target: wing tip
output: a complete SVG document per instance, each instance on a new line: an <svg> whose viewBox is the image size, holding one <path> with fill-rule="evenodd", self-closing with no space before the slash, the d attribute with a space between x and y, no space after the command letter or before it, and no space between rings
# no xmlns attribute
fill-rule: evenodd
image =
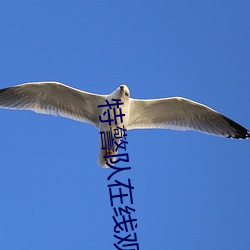
<svg viewBox="0 0 250 250"><path fill-rule="evenodd" d="M250 137L249 131L248 130L247 134L243 135L233 135L227 136L227 138L238 139L249 139Z"/></svg>
<svg viewBox="0 0 250 250"><path fill-rule="evenodd" d="M229 123L230 126L234 131L235 132L231 132L227 137L227 138L240 139L248 139L250 136L250 131L234 121L224 116L223 116L225 120Z"/></svg>

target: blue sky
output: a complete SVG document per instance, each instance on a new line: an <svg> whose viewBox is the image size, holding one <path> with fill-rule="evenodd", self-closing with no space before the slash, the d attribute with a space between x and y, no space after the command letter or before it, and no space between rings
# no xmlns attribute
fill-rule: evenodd
<svg viewBox="0 0 250 250"><path fill-rule="evenodd" d="M249 99L249 87L250 49L249 45L250 1L54 1L12 1L0 2L0 88L32 81L58 81L86 91L103 94L110 93L122 83L128 84L132 98L156 98L174 96L182 96L205 104L217 110L246 127L250 128ZM112 209L109 202L108 183L107 178L111 171L97 167L98 143L98 131L90 125L58 117L42 115L26 111L0 110L1 124L0 157L0 249L10 250L71 249L114 249ZM131 171L120 175L122 179L130 178L135 188L133 198L138 222L137 235L140 249L208 250L212 249L243 250L250 248L250 194L249 141L226 139L199 133L161 130L137 130L129 132L127 137Z"/></svg>

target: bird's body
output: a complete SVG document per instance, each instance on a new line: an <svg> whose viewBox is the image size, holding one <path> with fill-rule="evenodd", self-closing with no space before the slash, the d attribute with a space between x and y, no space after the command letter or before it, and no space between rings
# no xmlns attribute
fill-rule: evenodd
<svg viewBox="0 0 250 250"><path fill-rule="evenodd" d="M111 100L119 100L120 98L122 105L118 107L121 107L122 113L126 115L122 117L122 121L118 118L115 125L114 119L115 121L114 113L119 115L119 108L118 108L114 105L110 111L110 119L114 121L112 122L111 123L111 127L108 122L101 122L99 118L99 131L110 131L110 126L112 132L116 127L123 128L127 129L129 123L130 113L130 98L126 98L120 95L122 89L118 88L114 92L110 94L105 101L106 101L110 104L115 102ZM98 161L98 165L102 166L107 167L106 163L107 157L105 160L104 156L107 156L115 154L111 148L106 149L108 150L103 150L101 147L101 136L100 138L100 145ZM103 107L101 110L100 114L101 118L104 118L101 120L106 120L103 114L108 111L109 107ZM115 143L119 144L120 139L113 138L113 143L114 145ZM115 161L115 157L113 157L112 160ZM113 113L113 108L115 108L115 110Z"/></svg>
<svg viewBox="0 0 250 250"><path fill-rule="evenodd" d="M177 97L147 100L136 99L130 98L130 93L127 85L122 85L109 95L100 95L78 90L57 82L37 82L23 84L8 88L0 89L0 108L32 110L38 113L47 114L58 115L83 122L91 123L100 131L107 131L115 129L117 127L123 127L128 130L135 129L141 129L156 128L180 130L194 130L206 133L229 138L244 139L250 137L250 132L245 128L214 110L204 105L181 97ZM102 121L110 108L109 106L99 107L111 102L115 99L120 99L123 104L120 108L125 115L121 119L117 118L117 124ZM100 138L100 148L98 160L99 165L106 167L109 160L106 156L112 155L111 148L102 149ZM110 112L110 119L115 119L113 112ZM117 115L120 107L114 106ZM120 139L116 139L113 141L119 143Z"/></svg>

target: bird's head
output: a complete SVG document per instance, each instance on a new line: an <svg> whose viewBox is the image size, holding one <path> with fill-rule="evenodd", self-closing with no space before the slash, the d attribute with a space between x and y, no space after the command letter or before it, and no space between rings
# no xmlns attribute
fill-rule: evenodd
<svg viewBox="0 0 250 250"><path fill-rule="evenodd" d="M120 99L124 101L128 101L130 96L130 93L128 87L125 85L123 84L119 86L111 95L111 100L112 98L115 99Z"/></svg>
<svg viewBox="0 0 250 250"><path fill-rule="evenodd" d="M129 98L130 96L130 92L127 86L123 84L122 85L121 84L119 88L120 88L121 97L124 98Z"/></svg>

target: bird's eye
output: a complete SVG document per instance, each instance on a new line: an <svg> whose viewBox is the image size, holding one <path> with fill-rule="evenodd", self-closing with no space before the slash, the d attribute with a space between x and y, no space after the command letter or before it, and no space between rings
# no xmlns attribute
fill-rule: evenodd
<svg viewBox="0 0 250 250"><path fill-rule="evenodd" d="M128 96L129 96L128 92L126 90L125 95Z"/></svg>

